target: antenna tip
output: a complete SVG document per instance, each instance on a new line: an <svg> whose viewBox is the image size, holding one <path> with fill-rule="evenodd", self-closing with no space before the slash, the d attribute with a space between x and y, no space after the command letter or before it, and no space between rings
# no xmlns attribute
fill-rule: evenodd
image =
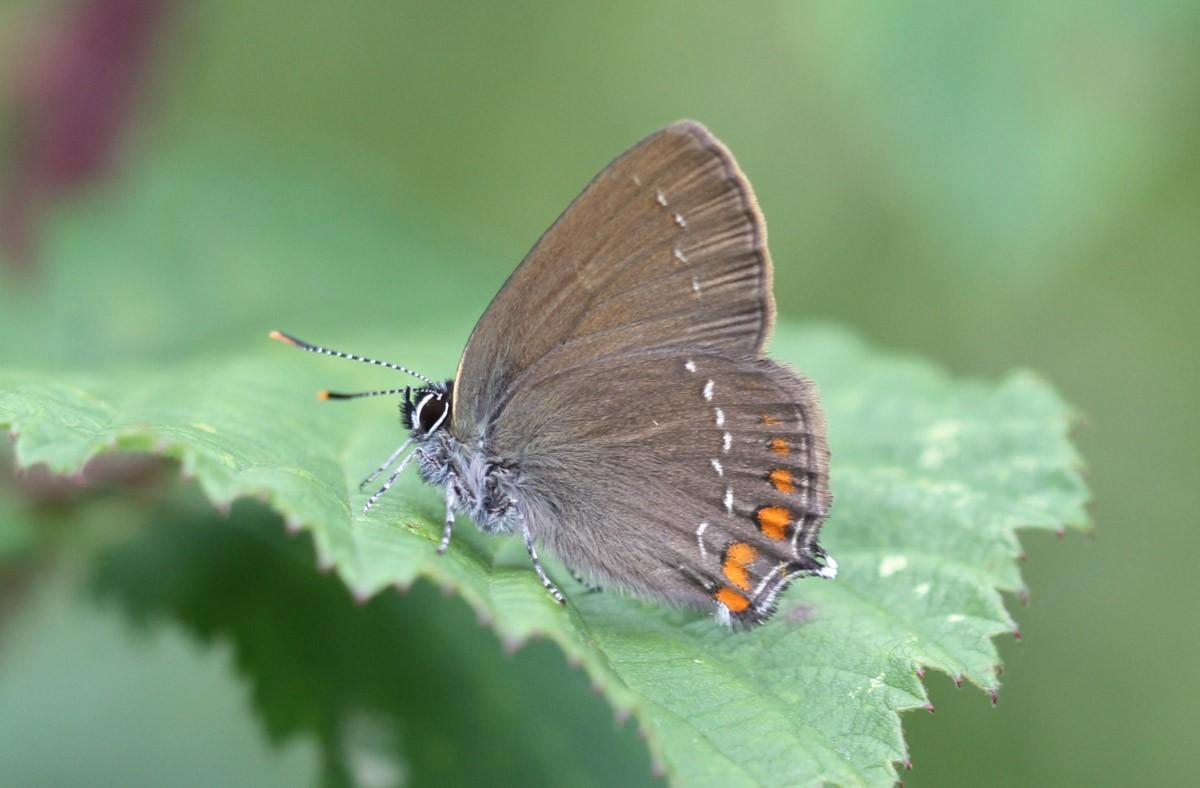
<svg viewBox="0 0 1200 788"><path fill-rule="evenodd" d="M295 345L297 344L293 338L277 330L273 330L268 333L268 337L271 339L283 342L288 344Z"/></svg>
<svg viewBox="0 0 1200 788"><path fill-rule="evenodd" d="M316 398L321 401L330 400L330 391L322 389L316 392Z"/></svg>

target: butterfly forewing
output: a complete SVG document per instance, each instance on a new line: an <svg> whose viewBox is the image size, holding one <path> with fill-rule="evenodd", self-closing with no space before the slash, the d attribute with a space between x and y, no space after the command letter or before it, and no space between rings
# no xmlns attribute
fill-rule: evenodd
<svg viewBox="0 0 1200 788"><path fill-rule="evenodd" d="M827 453L822 415L812 383L775 362L750 356L730 356L701 348L691 350L630 351L599 358L565 373L526 378L496 420L491 450L521 471L527 498L524 505L537 537L549 544L568 565L602 583L696 607L713 607L736 622L757 622L771 614L778 592L795 576L823 571L824 565L816 537L829 505Z"/></svg>
<svg viewBox="0 0 1200 788"><path fill-rule="evenodd" d="M543 236L500 291L475 328L461 358L455 386L454 432L465 440L485 434L519 380L557 348L569 345L573 352L556 360L560 367L619 352L668 347L709 347L733 354L755 355L763 346L772 322L771 269L763 224L751 188L727 150L699 124L684 121L668 127L643 140L604 169Z"/></svg>

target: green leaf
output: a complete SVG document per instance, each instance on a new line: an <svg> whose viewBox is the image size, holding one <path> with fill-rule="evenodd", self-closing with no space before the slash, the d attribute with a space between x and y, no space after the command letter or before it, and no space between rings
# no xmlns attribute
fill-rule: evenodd
<svg viewBox="0 0 1200 788"><path fill-rule="evenodd" d="M1024 590L1013 560L1021 553L1014 531L1019 526L1056 529L1085 523L1078 458L1067 439L1068 410L1048 386L1024 373L996 385L953 381L925 364L887 359L839 331L782 326L772 353L803 366L823 387L830 428L836 501L824 540L843 568L836 582L805 581L791 588L775 621L747 635L724 631L706 616L668 609L612 594L589 594L564 581L571 604L561 609L546 596L516 543L459 530L447 556L434 554L440 533L440 496L410 478L364 518L356 484L402 437L391 413L314 402L308 392L330 373L323 362L274 345L237 357L82 376L11 370L0 373L0 420L17 433L18 464L45 463L57 473L72 473L97 452L127 447L176 456L213 501L223 506L244 495L262 496L293 525L312 529L321 563L334 566L359 598L427 576L461 594L507 643L517 644L538 633L583 663L617 708L633 711L647 731L654 754L680 782L775 783L874 783L894 780L892 762L906 759L897 712L927 704L915 669L930 665L995 692L998 657L990 637L1016 628L998 592ZM408 343L413 356L453 358L456 350L425 334Z"/></svg>
<svg viewBox="0 0 1200 788"><path fill-rule="evenodd" d="M451 374L467 330L493 285L486 276L466 286L444 275L459 257L422 251L383 215L329 186L299 188L242 157L193 155L148 165L119 201L103 211L81 211L55 237L56 278L39 298L5 300L0 348L19 363L0 368L0 421L17 434L16 461L70 475L97 453L130 448L175 457L211 500L224 508L241 496L259 496L291 526L311 531L320 565L334 568L359 599L425 577L458 594L512 647L541 635L581 664L616 709L637 716L655 759L676 782L687 784L884 784L896 780L895 763L907 759L898 712L928 704L917 671L931 666L996 692L998 656L991 637L1016 629L999 592L1025 592L1016 564L1019 526L1053 530L1084 526L1086 492L1067 433L1071 412L1048 385L1023 372L996 384L956 380L925 363L888 356L839 329L780 324L771 353L805 370L821 387L829 422L835 502L822 541L843 567L837 580L796 582L772 622L750 633L726 632L705 616L578 588L560 567L550 567L570 599L565 609L552 603L533 574L520 544L460 526L448 554L438 557L442 497L409 475L365 518L356 484L404 439L393 402L317 403L311 396L317 387L379 387L379 371L312 357L266 341L265 330L276 327L375 356L402 344L402 362L432 374ZM391 304L415 275L429 281L430 297L401 312ZM324 315L352 315L354 339L336 325L312 333L317 304ZM321 263L342 260L344 269L321 273ZM436 331L422 320L440 310ZM397 254L408 264L392 271Z"/></svg>

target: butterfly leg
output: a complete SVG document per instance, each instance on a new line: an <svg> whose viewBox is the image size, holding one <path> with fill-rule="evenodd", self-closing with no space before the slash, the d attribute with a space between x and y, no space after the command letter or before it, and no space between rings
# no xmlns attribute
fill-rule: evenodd
<svg viewBox="0 0 1200 788"><path fill-rule="evenodd" d="M363 508L363 514L367 514L384 494L391 488L400 475L418 452L414 451L407 456L400 464L398 468L391 474L382 487L378 490L368 499Z"/></svg>
<svg viewBox="0 0 1200 788"><path fill-rule="evenodd" d="M359 484L359 490L362 491L364 487L373 481L390 467L404 450L412 443L411 439L407 440L389 456L385 462Z"/></svg>
<svg viewBox="0 0 1200 788"><path fill-rule="evenodd" d="M532 537L527 524L522 517L521 522L521 528L526 548L536 571L544 587L559 604L565 604L565 600L560 591L548 577L541 564L534 546Z"/></svg>
<svg viewBox="0 0 1200 788"><path fill-rule="evenodd" d="M455 477L452 473L447 481L446 488L446 497L445 501L446 509L443 534L437 552L441 556L448 548L451 539L453 527L455 520L454 509L457 503L457 496L455 492Z"/></svg>

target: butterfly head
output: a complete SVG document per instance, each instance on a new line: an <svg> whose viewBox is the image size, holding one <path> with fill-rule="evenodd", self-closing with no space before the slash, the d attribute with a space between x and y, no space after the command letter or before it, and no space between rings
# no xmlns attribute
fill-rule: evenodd
<svg viewBox="0 0 1200 788"><path fill-rule="evenodd" d="M437 382L404 366L331 349L310 343L280 331L270 331L269 337L309 352L362 362L402 372L420 379L425 385L415 390L409 387L347 393L324 390L318 391L317 398L323 400L344 400L403 394L404 398L401 404L401 420L404 426L412 432L414 438L432 434L446 425L451 413L453 381Z"/></svg>
<svg viewBox="0 0 1200 788"><path fill-rule="evenodd" d="M451 413L453 381L446 381L406 392L404 400L401 404L401 420L403 425L417 436L432 434L445 426Z"/></svg>

